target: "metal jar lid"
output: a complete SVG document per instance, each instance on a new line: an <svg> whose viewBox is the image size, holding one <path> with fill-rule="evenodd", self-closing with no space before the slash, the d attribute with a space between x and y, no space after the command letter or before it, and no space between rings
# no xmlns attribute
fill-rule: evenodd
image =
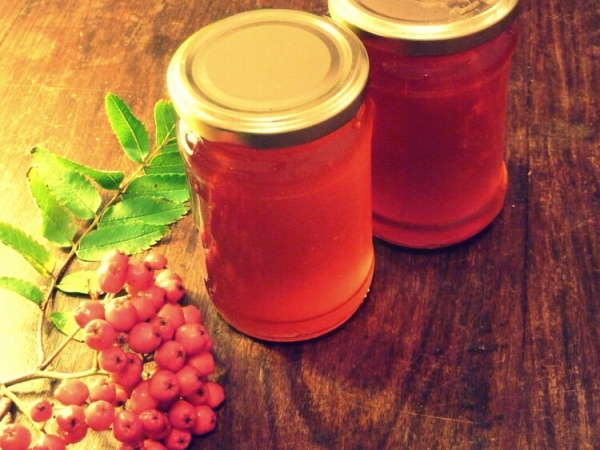
<svg viewBox="0 0 600 450"><path fill-rule="evenodd" d="M359 35L366 35L376 46L378 39L386 39L386 43L379 42L382 46L401 54L414 55L438 55L455 53L472 48L495 37L513 23L518 11L519 0L338 0L329 0L329 13L335 20L346 25Z"/></svg>
<svg viewBox="0 0 600 450"><path fill-rule="evenodd" d="M361 41L348 29L328 18L301 11L276 9L263 9L237 14L208 25L189 37L176 52L170 63L167 76L168 89L175 108L182 121L200 136L212 141L236 143L258 148L277 148L300 144L325 136L349 121L361 106L369 69L367 53Z"/></svg>

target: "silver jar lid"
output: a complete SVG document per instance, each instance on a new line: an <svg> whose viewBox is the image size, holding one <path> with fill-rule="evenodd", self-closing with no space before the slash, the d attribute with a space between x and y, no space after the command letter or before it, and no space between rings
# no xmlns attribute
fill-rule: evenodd
<svg viewBox="0 0 600 450"><path fill-rule="evenodd" d="M519 0L335 0L329 0L329 13L335 20L351 28L355 33L367 35L377 46L377 39L384 39L388 42L380 44L398 53L410 55L437 55L454 53L472 48L495 37L512 24L518 12Z"/></svg>
<svg viewBox="0 0 600 450"><path fill-rule="evenodd" d="M258 148L276 148L300 144L325 136L349 121L357 112L362 102L369 69L367 53L361 41L345 27L328 18L301 11L276 9L263 9L237 14L208 25L189 37L175 53L170 63L167 78L168 89L175 108L181 120L200 136L212 141L236 143Z"/></svg>

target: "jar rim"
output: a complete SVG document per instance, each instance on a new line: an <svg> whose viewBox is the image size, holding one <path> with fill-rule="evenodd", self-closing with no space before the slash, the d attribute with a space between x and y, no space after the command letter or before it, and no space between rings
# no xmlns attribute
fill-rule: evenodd
<svg viewBox="0 0 600 450"><path fill-rule="evenodd" d="M361 41L347 28L329 18L298 10L266 9L240 13L207 25L188 38L175 53L170 63L167 76L167 86L175 109L182 120L201 137L214 141L236 143L258 148L275 148L300 144L326 135L345 124L356 114L362 102L369 69L367 53Z"/></svg>
<svg viewBox="0 0 600 450"><path fill-rule="evenodd" d="M329 12L333 19L343 24L363 38L378 45L377 40L388 42L378 44L394 49L395 53L411 55L439 55L455 53L473 48L493 38L512 25L519 12L520 0L479 0L466 3L453 0L418 1L414 0L328 0Z"/></svg>

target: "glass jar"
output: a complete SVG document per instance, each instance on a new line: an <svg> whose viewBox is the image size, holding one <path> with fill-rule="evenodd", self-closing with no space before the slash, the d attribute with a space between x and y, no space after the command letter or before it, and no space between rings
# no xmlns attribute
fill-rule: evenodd
<svg viewBox="0 0 600 450"><path fill-rule="evenodd" d="M363 97L368 74L368 60L365 48L356 36L330 19L297 10L258 10L235 15L206 26L188 39L176 52L168 69L168 89L179 116L178 141L185 162L193 201L193 210L204 250L207 277L206 286L213 304L226 321L241 332L256 338L273 341L294 341L316 337L338 327L356 311L368 293L374 266L371 218L370 145L372 129L373 105Z"/></svg>
<svg viewBox="0 0 600 450"><path fill-rule="evenodd" d="M517 45L518 34L514 21L517 14L518 0L481 0L470 2L447 0L433 2L420 0L329 0L330 13L335 20L348 26L360 36L368 51L370 62L369 94L375 101L377 115L373 133L373 226L375 236L394 244L417 248L434 248L458 243L473 236L490 224L503 208L507 190L507 171L504 159L505 143L505 121L510 59Z"/></svg>

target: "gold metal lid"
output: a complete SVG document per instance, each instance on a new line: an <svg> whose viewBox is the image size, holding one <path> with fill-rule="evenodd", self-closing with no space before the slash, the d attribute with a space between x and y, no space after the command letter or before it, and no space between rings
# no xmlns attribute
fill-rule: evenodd
<svg viewBox="0 0 600 450"><path fill-rule="evenodd" d="M519 0L336 0L329 0L329 11L332 18L350 28L358 34L366 34L371 41L380 38L388 40L384 46L401 54L423 55L449 54L472 48L496 36L513 22L518 11ZM392 47L389 40L393 41Z"/></svg>
<svg viewBox="0 0 600 450"><path fill-rule="evenodd" d="M259 148L275 148L295 145L325 136L349 121L357 112L362 102L369 69L367 53L361 41L348 29L328 18L296 10L264 9L237 14L206 26L187 39L174 55L168 69L167 84L173 104L182 121L202 137L212 141L236 143Z"/></svg>

